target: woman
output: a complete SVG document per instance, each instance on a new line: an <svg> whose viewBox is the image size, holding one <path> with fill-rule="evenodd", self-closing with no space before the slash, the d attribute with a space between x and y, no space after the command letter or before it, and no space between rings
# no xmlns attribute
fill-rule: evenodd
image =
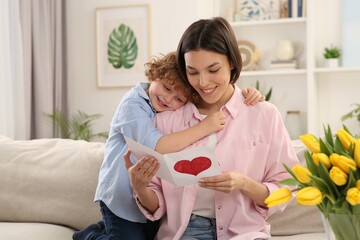
<svg viewBox="0 0 360 240"><path fill-rule="evenodd" d="M154 158L143 158L133 167L128 160L129 152L125 157L131 181L139 207L148 219L155 220L164 216L156 239L270 239L270 226L266 221L267 217L280 208L266 208L264 201L269 193L279 188L278 181L290 177L283 167L283 162L291 167L299 162L291 145L291 141L282 121L281 115L275 106L267 102L248 108L243 103L243 97L240 90L235 84L240 74L242 62L236 39L231 27L223 18L218 17L211 19L198 21L189 26L182 36L177 51L178 67L185 84L190 85L199 100L196 105L189 103L178 111L161 113L156 116L157 127L166 133L182 130L200 123L204 117L221 109L226 117L225 126L222 130L193 144L191 147L209 146L213 148L223 172L218 176L204 178L196 185L176 187L159 178L153 178L149 186L147 186L158 168L158 164Z"/></svg>

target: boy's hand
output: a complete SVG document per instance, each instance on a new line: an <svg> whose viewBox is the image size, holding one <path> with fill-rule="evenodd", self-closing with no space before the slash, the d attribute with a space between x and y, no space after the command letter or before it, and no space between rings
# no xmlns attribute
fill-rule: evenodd
<svg viewBox="0 0 360 240"><path fill-rule="evenodd" d="M129 177L131 186L132 186L134 191L138 194L139 194L144 191L151 181L151 179L155 176L156 172L159 168L159 163L152 157L144 157L139 160L136 164L133 164L130 160L130 155L131 153L129 149L125 155L124 153L124 157L125 165L128 170Z"/></svg>
<svg viewBox="0 0 360 240"><path fill-rule="evenodd" d="M201 123L204 127L207 132L208 130L208 134L211 134L223 129L225 124L225 116L223 112L222 111L218 111L207 116Z"/></svg>
<svg viewBox="0 0 360 240"><path fill-rule="evenodd" d="M256 103L265 101L265 97L261 95L261 94L257 89L252 87L247 87L249 88L244 88L242 91L242 93L245 98L245 99L244 103L249 106L250 105L252 106L258 104Z"/></svg>

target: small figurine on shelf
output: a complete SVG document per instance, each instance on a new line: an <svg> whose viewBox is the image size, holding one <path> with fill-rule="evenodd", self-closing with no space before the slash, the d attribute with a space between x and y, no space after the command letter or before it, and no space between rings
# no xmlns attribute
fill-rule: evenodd
<svg viewBox="0 0 360 240"><path fill-rule="evenodd" d="M281 1L280 4L280 18L289 18L288 1L286 0L285 1Z"/></svg>
<svg viewBox="0 0 360 240"><path fill-rule="evenodd" d="M259 49L255 47L255 46L252 42L244 40L239 40L238 42L238 46L241 54L242 60L242 70L245 71L253 71L258 69L258 63L260 59L260 53Z"/></svg>
<svg viewBox="0 0 360 240"><path fill-rule="evenodd" d="M255 48L254 53L252 57L252 59L253 63L251 68L249 69L252 70L258 70L259 66L258 68L258 63L260 59L260 50L257 48Z"/></svg>

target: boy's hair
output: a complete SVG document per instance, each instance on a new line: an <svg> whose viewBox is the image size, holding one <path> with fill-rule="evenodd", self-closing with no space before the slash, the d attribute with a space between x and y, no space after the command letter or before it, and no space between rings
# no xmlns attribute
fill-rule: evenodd
<svg viewBox="0 0 360 240"><path fill-rule="evenodd" d="M157 80L170 84L175 86L175 90L182 92L187 99L191 102L191 92L189 88L185 86L184 82L182 81L178 70L176 56L176 52L171 52L167 54L159 56L153 56L150 61L145 64L145 74L150 82Z"/></svg>

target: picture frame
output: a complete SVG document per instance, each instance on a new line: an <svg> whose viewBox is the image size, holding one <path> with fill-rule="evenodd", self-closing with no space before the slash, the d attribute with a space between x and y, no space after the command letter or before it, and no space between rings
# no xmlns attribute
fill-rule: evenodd
<svg viewBox="0 0 360 240"><path fill-rule="evenodd" d="M97 72L97 85L99 88L114 87L130 87L134 85L145 78L145 71L144 64L149 60L150 52L150 11L148 5L130 5L128 6L121 6L96 8L95 12L96 30L96 50Z"/></svg>

